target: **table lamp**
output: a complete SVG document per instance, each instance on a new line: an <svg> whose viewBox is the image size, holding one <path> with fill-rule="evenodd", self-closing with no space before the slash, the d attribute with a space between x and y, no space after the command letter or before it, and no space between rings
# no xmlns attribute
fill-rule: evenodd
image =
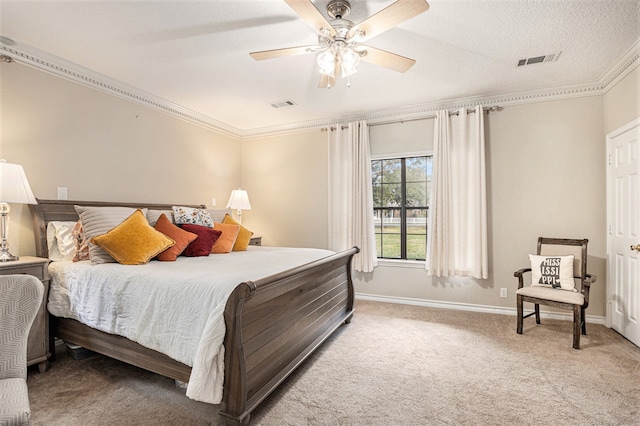
<svg viewBox="0 0 640 426"><path fill-rule="evenodd" d="M18 260L18 256L10 254L7 240L8 236L9 218L10 207L7 203L32 204L37 204L36 200L31 190L22 166L17 164L8 163L4 160L0 160L0 258L0 262L6 262Z"/></svg>
<svg viewBox="0 0 640 426"><path fill-rule="evenodd" d="M250 210L251 206L249 201L247 191L239 189L237 190L233 190L229 198L226 208L237 209L238 221L241 225L242 219L242 210Z"/></svg>

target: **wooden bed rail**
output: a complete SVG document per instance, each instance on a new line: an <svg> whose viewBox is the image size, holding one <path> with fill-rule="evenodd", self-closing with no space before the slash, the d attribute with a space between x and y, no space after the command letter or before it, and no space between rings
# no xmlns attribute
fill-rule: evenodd
<svg viewBox="0 0 640 426"><path fill-rule="evenodd" d="M227 329L225 341L225 380L221 415L231 422L239 424L247 424L252 410L263 400L323 342L342 324L350 321L353 315L354 294L351 276L351 260L360 249L355 247L350 249L302 266L255 281L243 283L236 288L228 300L225 311L225 320Z"/></svg>

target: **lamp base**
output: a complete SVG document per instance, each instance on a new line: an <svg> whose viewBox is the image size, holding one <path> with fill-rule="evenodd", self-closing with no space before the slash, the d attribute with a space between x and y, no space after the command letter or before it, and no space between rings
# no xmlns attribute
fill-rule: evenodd
<svg viewBox="0 0 640 426"><path fill-rule="evenodd" d="M13 256L9 251L9 246L7 241L8 229L10 206L6 203L0 201L0 262L9 262L19 260L18 256Z"/></svg>
<svg viewBox="0 0 640 426"><path fill-rule="evenodd" d="M0 250L0 262L8 262L15 261L19 260L19 257L13 255L7 251L3 250Z"/></svg>

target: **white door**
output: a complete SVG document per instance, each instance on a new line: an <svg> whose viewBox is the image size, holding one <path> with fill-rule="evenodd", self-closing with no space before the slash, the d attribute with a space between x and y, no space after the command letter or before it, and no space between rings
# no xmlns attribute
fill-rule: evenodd
<svg viewBox="0 0 640 426"><path fill-rule="evenodd" d="M640 347L640 118L633 122L607 135L608 169L607 173L608 239L608 253L607 264L608 278L607 293L608 297L607 318L609 325Z"/></svg>

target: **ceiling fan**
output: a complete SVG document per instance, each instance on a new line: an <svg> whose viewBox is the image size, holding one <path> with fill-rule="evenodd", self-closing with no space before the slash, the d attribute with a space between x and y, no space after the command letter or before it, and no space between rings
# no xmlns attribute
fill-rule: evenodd
<svg viewBox="0 0 640 426"><path fill-rule="evenodd" d="M318 53L317 61L320 68L321 77L318 88L329 88L334 86L336 76L348 77L357 71L356 68L360 60L385 67L398 72L406 72L416 61L387 51L360 44L429 9L429 4L424 0L398 0L357 25L346 18L352 9L348 0L330 0L326 8L328 16L333 19L329 22L310 0L284 0L290 7L317 32L319 44L263 51L253 52L249 55L256 60L262 60L311 53Z"/></svg>

